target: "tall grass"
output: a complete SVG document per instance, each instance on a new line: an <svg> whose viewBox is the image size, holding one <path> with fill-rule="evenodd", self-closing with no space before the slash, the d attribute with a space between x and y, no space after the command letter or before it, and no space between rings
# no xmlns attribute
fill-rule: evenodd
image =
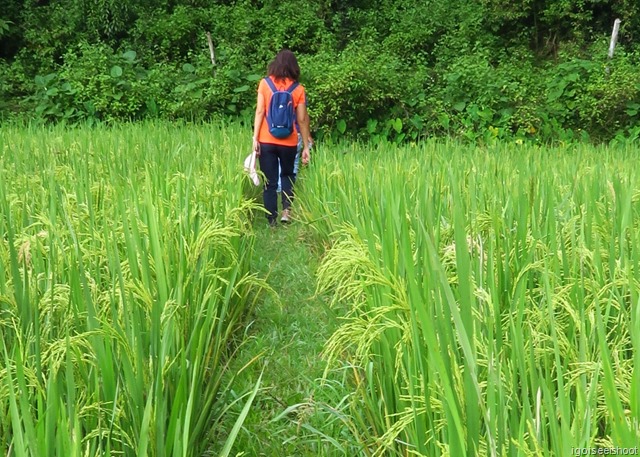
<svg viewBox="0 0 640 457"><path fill-rule="evenodd" d="M355 145L341 152L318 150L311 168L300 177L302 211L317 237L330 245L319 272L318 291L332 291L335 302L350 306L345 322L330 340L325 351L331 367L350 366L352 391L350 413L341 419L361 444L361 455L482 456L571 455L571 448L636 446L640 439L640 180L637 151L575 147L549 150L503 145L476 150L453 143L428 143L421 146L364 148Z"/></svg>
<svg viewBox="0 0 640 457"><path fill-rule="evenodd" d="M225 412L228 386L222 382L234 341L234 334L263 284L248 271L253 242L248 214L254 205L243 197L244 179L238 166L243 155L234 139L235 129L187 128L148 125L119 127L110 130L10 129L0 130L0 230L3 236L0 251L0 454L11 456L82 456L93 455L160 456L205 456L216 439L216 424ZM229 454L233 439L231 435L223 452Z"/></svg>

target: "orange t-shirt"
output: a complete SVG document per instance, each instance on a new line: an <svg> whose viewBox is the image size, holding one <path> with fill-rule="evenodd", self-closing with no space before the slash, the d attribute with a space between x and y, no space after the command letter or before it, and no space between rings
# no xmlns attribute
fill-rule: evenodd
<svg viewBox="0 0 640 457"><path fill-rule="evenodd" d="M261 124L257 140L261 143L273 144L285 146L297 146L298 142L297 132L295 128L289 137L281 139L274 137L269 131L266 117L269 109L271 98L273 93L264 79L261 79L257 92L263 95L265 103L265 115ZM292 93L293 106L295 111L300 103L305 103L305 90L302 85L298 85ZM288 78L280 80L276 80L273 76L269 76L274 83L277 90L286 90L294 81Z"/></svg>

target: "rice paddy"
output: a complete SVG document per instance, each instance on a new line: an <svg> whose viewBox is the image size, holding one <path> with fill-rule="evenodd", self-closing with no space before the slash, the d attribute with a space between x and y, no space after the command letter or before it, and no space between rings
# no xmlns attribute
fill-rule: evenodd
<svg viewBox="0 0 640 457"><path fill-rule="evenodd" d="M224 400L228 386L221 383L237 330L264 284L248 270L254 240L249 219L253 204L243 197L243 183L234 167L228 167L230 153L238 150L222 132L210 136L205 129L127 126L110 131L39 129L3 132L0 189L3 241L0 247L0 332L2 344L0 381L0 454L21 456L138 455L203 455L212 445L213 426L229 406Z"/></svg>
<svg viewBox="0 0 640 457"><path fill-rule="evenodd" d="M320 145L298 180L294 225L267 230L257 191L241 171L250 135L238 126L178 126L144 124L103 129L7 128L0 129L0 227L0 456L148 455L153 456L248 455L279 455L444 456L572 456L578 448L631 449L640 442L640 250L639 246L640 186L637 151L580 145L548 148L503 143L481 147L431 141L415 145ZM246 343L252 314L269 296L284 312L306 298L290 292L297 279L309 287L307 299L330 306L340 318L316 353L314 343L298 345L322 363L323 374L315 363L300 364L301 376L311 387L293 386L287 400L269 410L269 420L258 420L267 390L261 381L277 379L261 361L271 348ZM256 252L277 253L281 261L319 265L301 281L292 267L277 282L269 281L270 262L256 258ZM328 313L306 308L309 320L323 326ZM281 426L301 405L295 428ZM293 254L287 247L297 242L310 248ZM270 438L285 444L268 446Z"/></svg>
<svg viewBox="0 0 640 457"><path fill-rule="evenodd" d="M570 455L576 448L632 448L639 443L640 398L639 230L640 198L636 151L599 149L583 146L548 149L498 145L482 149L442 143L403 148L353 149L316 166L305 183L304 207L319 237L331 245L318 272L318 290L333 292L333 301L350 306L344 324L333 334L325 349L330 366L349 366L353 393L346 423L361 443L363 455L509 455Z"/></svg>

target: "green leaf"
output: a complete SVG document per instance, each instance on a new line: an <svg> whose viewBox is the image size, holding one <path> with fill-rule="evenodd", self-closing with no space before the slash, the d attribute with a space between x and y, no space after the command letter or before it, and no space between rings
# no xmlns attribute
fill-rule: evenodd
<svg viewBox="0 0 640 457"><path fill-rule="evenodd" d="M152 116L156 116L158 113L158 107L156 102L154 99L150 99L145 102L145 103L147 110Z"/></svg>
<svg viewBox="0 0 640 457"><path fill-rule="evenodd" d="M137 55L135 51L131 50L129 50L122 54L122 57L126 60L130 62L133 62L135 59Z"/></svg>
<svg viewBox="0 0 640 457"><path fill-rule="evenodd" d="M446 129L448 129L450 124L450 117L443 113L438 115L438 120L442 126Z"/></svg>
<svg viewBox="0 0 640 457"><path fill-rule="evenodd" d="M393 123L393 127L396 132L399 133L402 131L403 125L402 119L398 118L396 118Z"/></svg>
<svg viewBox="0 0 640 457"><path fill-rule="evenodd" d="M628 116L633 117L637 115L640 110L640 104L631 102L627 103L627 107L625 111L625 112Z"/></svg>
<svg viewBox="0 0 640 457"><path fill-rule="evenodd" d="M94 102L84 102L83 105L84 107L90 115L94 115L96 113L96 109L94 104L92 103Z"/></svg>
<svg viewBox="0 0 640 457"><path fill-rule="evenodd" d="M252 404L258 392L261 382L262 376L262 372L257 381L251 394L239 416L234 425L227 439L221 453L221 457L227 457L231 454L231 450L240 430L249 413Z"/></svg>
<svg viewBox="0 0 640 457"><path fill-rule="evenodd" d="M340 134L343 134L347 131L346 130L347 125L345 120L344 119L340 119L337 123L337 129Z"/></svg>
<svg viewBox="0 0 640 457"><path fill-rule="evenodd" d="M245 85L238 87L234 89L234 92L237 93L245 92L249 90L250 88L250 86L248 85Z"/></svg>
<svg viewBox="0 0 640 457"><path fill-rule="evenodd" d="M150 392L148 395L146 405L144 411L143 418L141 426L139 433L140 439L138 445L137 456L147 456L147 449L149 441L150 433L150 426L151 416L153 404L153 400L154 396Z"/></svg>
<svg viewBox="0 0 640 457"><path fill-rule="evenodd" d="M367 122L367 130L369 134L373 134L376 130L378 123L378 121L374 119L369 119Z"/></svg>
<svg viewBox="0 0 640 457"><path fill-rule="evenodd" d="M120 66L116 65L112 67L110 73L113 78L117 78L123 75L123 70Z"/></svg>
<svg viewBox="0 0 640 457"><path fill-rule="evenodd" d="M254 82L262 79L262 76L257 74L251 74L246 77L247 82L248 81Z"/></svg>
<svg viewBox="0 0 640 457"><path fill-rule="evenodd" d="M465 109L466 106L466 102L462 101L453 105L453 108L458 111L461 112Z"/></svg>
<svg viewBox="0 0 640 457"><path fill-rule="evenodd" d="M564 91L564 88L560 87L561 88L556 88L556 89L549 92L548 97L548 101L554 101L561 97Z"/></svg>
<svg viewBox="0 0 640 457"><path fill-rule="evenodd" d="M185 72L189 73L193 73L195 72L195 68L192 64L186 63L182 66L182 70Z"/></svg>

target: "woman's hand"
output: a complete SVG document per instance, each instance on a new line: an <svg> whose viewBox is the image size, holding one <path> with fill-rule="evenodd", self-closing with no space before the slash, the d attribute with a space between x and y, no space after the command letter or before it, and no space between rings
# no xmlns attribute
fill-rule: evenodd
<svg viewBox="0 0 640 457"><path fill-rule="evenodd" d="M310 160L310 154L309 147L308 145L304 147L301 154L302 164L307 166Z"/></svg>
<svg viewBox="0 0 640 457"><path fill-rule="evenodd" d="M254 138L253 141L253 151L256 152L256 156L260 156L260 144L256 138Z"/></svg>

